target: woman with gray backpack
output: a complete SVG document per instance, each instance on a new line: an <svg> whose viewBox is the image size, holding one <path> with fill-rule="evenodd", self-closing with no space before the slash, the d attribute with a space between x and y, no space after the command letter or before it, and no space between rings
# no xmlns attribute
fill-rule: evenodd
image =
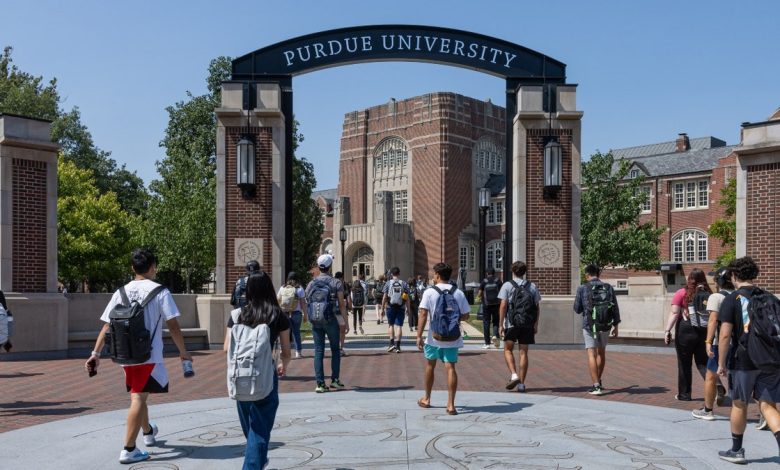
<svg viewBox="0 0 780 470"><path fill-rule="evenodd" d="M278 390L278 378L284 375L291 358L289 333L290 321L280 308L274 288L269 276L264 271L249 275L246 286L247 305L232 311L228 326L230 330L227 353L227 385L230 398L236 400L240 423L247 442L243 470L263 469L268 463L268 451L270 437L279 403ZM273 357L274 345L278 338L281 345L281 364L275 364Z"/></svg>

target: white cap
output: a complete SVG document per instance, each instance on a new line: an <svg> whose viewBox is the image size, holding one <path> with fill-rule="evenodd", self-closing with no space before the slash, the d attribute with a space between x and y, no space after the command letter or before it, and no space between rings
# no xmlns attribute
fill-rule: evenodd
<svg viewBox="0 0 780 470"><path fill-rule="evenodd" d="M331 255L327 254L323 254L317 259L317 263L319 267L324 268L328 268L332 265L333 259Z"/></svg>

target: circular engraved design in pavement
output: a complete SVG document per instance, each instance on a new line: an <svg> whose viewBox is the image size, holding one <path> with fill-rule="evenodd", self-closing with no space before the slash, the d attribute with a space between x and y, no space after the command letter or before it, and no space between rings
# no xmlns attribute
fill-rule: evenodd
<svg viewBox="0 0 780 470"><path fill-rule="evenodd" d="M246 263L250 261L259 259L260 255L260 248L258 244L252 241L246 241L238 245L236 251L237 256L242 263Z"/></svg>
<svg viewBox="0 0 780 470"><path fill-rule="evenodd" d="M704 469L709 467L694 456L677 447L598 424L550 419L520 411L527 405L519 403L498 403L486 407L464 408L458 416L448 416L440 409L387 412L345 411L278 416L271 437L269 457L273 469L364 469L399 468L452 469L456 470L517 468L566 470L616 468L659 469ZM199 460L207 458L218 449L222 449L222 458L242 458L246 442L240 427L233 422L180 431L167 436L166 447L188 449L187 458ZM602 414L592 414L595 420Z"/></svg>

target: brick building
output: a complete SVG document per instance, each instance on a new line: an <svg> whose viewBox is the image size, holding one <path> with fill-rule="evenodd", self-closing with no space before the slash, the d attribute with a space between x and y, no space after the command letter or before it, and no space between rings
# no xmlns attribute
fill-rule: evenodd
<svg viewBox="0 0 780 470"><path fill-rule="evenodd" d="M492 196L486 220L486 266L502 268L505 170L504 134L506 114L503 107L453 93L431 93L347 113L344 118L341 142L338 189L320 192L314 195L326 219L321 252L331 250L336 258L336 267L341 267L338 231L344 226L348 233L344 264L348 279L361 274L373 279L392 266L400 266L403 277L417 274L430 275L430 266L442 260L465 269L468 282L478 280L479 252L478 246L479 210L477 203L478 187L490 187Z"/></svg>

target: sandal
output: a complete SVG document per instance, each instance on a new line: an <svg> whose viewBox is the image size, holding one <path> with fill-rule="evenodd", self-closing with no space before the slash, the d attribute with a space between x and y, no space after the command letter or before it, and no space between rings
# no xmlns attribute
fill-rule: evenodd
<svg viewBox="0 0 780 470"><path fill-rule="evenodd" d="M448 415L458 415L458 411L455 409L447 409L446 411Z"/></svg>
<svg viewBox="0 0 780 470"><path fill-rule="evenodd" d="M430 404L426 404L423 400L423 398L421 398L417 400L417 405L422 408L430 408Z"/></svg>

